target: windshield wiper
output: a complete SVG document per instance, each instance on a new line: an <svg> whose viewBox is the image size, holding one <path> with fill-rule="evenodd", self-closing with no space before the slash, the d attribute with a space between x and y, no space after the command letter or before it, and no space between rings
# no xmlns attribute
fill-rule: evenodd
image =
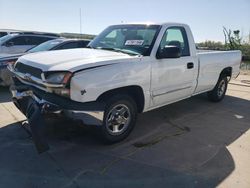
<svg viewBox="0 0 250 188"><path fill-rule="evenodd" d="M98 48L93 48L96 49L108 50L112 51L124 53L130 55L141 55L141 54L130 50L124 49L115 48L105 47L96 47Z"/></svg>

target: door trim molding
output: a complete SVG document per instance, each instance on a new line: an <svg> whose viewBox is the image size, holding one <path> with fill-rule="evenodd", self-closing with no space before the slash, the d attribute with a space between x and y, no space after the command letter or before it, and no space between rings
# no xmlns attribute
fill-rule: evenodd
<svg viewBox="0 0 250 188"><path fill-rule="evenodd" d="M193 86L186 86L188 87L184 87L172 90L162 93L156 95L152 94L153 99L155 97L156 97L167 94L171 93L182 90L191 88Z"/></svg>

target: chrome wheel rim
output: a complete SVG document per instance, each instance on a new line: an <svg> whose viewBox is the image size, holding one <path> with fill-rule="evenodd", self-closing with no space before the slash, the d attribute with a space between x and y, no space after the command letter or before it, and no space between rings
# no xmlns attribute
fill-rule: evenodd
<svg viewBox="0 0 250 188"><path fill-rule="evenodd" d="M108 113L106 117L106 127L108 131L111 135L119 135L123 133L128 127L129 124L131 120L131 114L129 109L126 105L122 104L117 104L119 105L114 106Z"/></svg>
<svg viewBox="0 0 250 188"><path fill-rule="evenodd" d="M225 80L221 80L220 84L219 82L218 91L218 95L219 97L223 96L224 93L226 88L226 84Z"/></svg>

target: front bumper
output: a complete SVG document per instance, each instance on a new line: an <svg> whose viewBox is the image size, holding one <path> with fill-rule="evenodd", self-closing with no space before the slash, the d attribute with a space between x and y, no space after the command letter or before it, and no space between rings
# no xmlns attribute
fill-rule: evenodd
<svg viewBox="0 0 250 188"><path fill-rule="evenodd" d="M28 86L23 84L18 80L14 79L16 83L9 88L11 92L13 101L20 110L25 114L25 109L22 108L22 106L26 106L20 101L30 98L34 102L42 109L43 114L51 113L64 115L74 119L82 120L84 124L93 125L102 125L103 118L104 114L104 103L98 102L97 101L91 102L86 102L84 103L73 101L69 99L59 96L55 94L45 92L32 86Z"/></svg>
<svg viewBox="0 0 250 188"><path fill-rule="evenodd" d="M27 118L31 128L32 136L39 154L40 153L48 150L49 148L44 138L44 130L45 124L44 117L49 114L54 114L66 116L72 119L81 120L84 124L93 125L102 125L103 118L104 114L104 103L98 102L92 102L82 103L78 102L43 91L32 86L25 85L21 83L21 82L14 78L15 82L10 88L12 94L12 98L14 103L17 107Z"/></svg>

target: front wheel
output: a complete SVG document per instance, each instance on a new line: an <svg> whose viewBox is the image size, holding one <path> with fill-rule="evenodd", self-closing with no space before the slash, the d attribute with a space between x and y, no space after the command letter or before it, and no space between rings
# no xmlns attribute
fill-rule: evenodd
<svg viewBox="0 0 250 188"><path fill-rule="evenodd" d="M220 77L214 89L213 90L208 92L208 97L211 101L216 102L217 102L221 101L224 97L227 89L228 81L226 76L222 77Z"/></svg>
<svg viewBox="0 0 250 188"><path fill-rule="evenodd" d="M102 136L105 142L112 143L118 142L126 138L132 130L135 125L137 116L137 108L136 104L132 98L126 95L117 95L112 97L106 101L106 105L103 122L101 129Z"/></svg>

